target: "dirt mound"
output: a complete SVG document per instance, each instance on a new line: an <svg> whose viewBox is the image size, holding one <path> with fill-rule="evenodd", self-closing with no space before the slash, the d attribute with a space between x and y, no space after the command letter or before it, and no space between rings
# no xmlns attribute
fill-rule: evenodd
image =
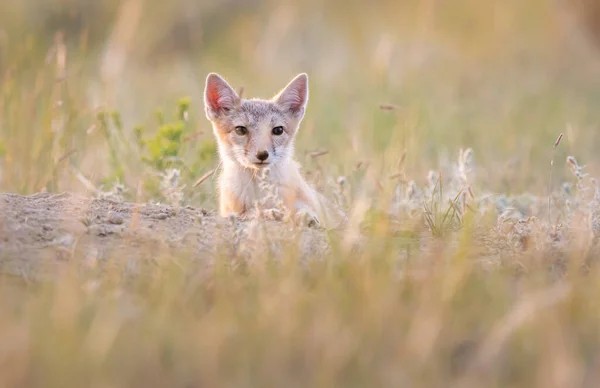
<svg viewBox="0 0 600 388"><path fill-rule="evenodd" d="M159 204L138 204L83 197L67 193L55 194L42 193L29 196L10 194L0 194L0 271L5 274L12 274L27 277L37 277L49 274L71 263L84 267L95 267L105 265L109 262L119 264L129 273L137 273L145 266L163 257L183 254L203 265L211 265L217 257L239 260L253 256L271 254L275 256L298 252L302 259L320 257L328 250L328 239L323 231L311 228L299 229L287 224L271 221L227 219L220 217L213 211L199 208L185 207L180 208Z"/></svg>

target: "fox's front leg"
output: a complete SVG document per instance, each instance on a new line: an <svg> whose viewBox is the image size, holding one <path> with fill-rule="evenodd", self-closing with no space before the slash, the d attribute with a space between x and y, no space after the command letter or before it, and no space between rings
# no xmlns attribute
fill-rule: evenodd
<svg viewBox="0 0 600 388"><path fill-rule="evenodd" d="M232 191L225 188L221 188L219 196L219 212L222 217L229 217L233 216L238 217L244 217L246 213L246 209L244 204Z"/></svg>
<svg viewBox="0 0 600 388"><path fill-rule="evenodd" d="M294 219L297 225L301 226L314 227L319 227L321 223L315 211L308 205L301 201L297 201L294 206Z"/></svg>

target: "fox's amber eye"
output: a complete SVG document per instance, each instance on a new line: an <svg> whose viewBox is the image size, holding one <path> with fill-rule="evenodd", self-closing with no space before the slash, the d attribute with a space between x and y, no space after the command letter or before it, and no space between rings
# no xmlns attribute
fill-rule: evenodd
<svg viewBox="0 0 600 388"><path fill-rule="evenodd" d="M272 129L273 136L274 135L278 136L282 134L283 132L284 131L282 126L277 126Z"/></svg>
<svg viewBox="0 0 600 388"><path fill-rule="evenodd" d="M247 134L248 132L247 128L243 126L238 126L234 128L237 135L243 136Z"/></svg>

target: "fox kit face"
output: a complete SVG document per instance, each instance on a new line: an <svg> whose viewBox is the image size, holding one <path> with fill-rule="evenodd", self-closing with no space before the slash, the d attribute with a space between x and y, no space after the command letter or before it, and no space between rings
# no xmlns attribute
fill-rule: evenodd
<svg viewBox="0 0 600 388"><path fill-rule="evenodd" d="M292 156L294 138L304 114L308 96L308 79L306 74L301 74L296 77L279 93L270 100L256 99L241 99L232 87L222 77L212 72L206 79L205 96L205 109L207 117L212 123L214 132L218 142L220 152L223 159L233 161L244 168L259 169L276 164Z"/></svg>

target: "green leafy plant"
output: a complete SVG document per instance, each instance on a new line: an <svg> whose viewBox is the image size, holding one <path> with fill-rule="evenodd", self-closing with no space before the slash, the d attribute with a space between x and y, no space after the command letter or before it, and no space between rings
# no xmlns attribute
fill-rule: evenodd
<svg viewBox="0 0 600 388"><path fill-rule="evenodd" d="M184 146L183 137L190 133L192 129L188 119L190 102L190 98L183 98L178 101L175 117L170 121L165 121L165 117L163 111L157 110L156 115L157 121L159 126L157 131L152 136L144 138L144 127L136 127L134 131L142 150L143 155L142 160L147 164L157 170L162 171L168 168L175 167L181 164L180 157L183 151Z"/></svg>

